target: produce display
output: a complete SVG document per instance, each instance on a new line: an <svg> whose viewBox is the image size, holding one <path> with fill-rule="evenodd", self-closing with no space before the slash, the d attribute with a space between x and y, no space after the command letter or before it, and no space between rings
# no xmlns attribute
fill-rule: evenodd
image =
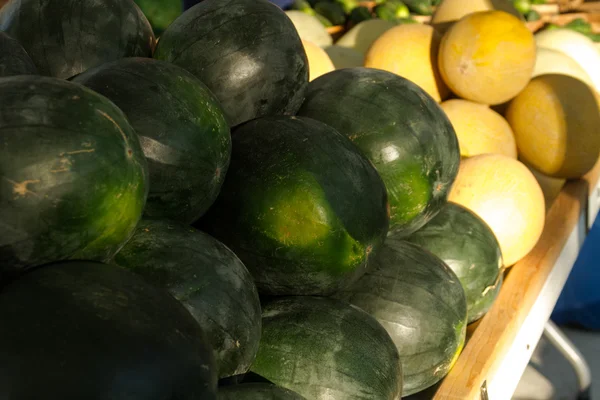
<svg viewBox="0 0 600 400"><path fill-rule="evenodd" d="M387 331L397 348L402 362L403 382L402 396L407 396L427 388L436 383L446 375L462 350L465 340L467 321L467 308L464 290L456 275L440 258L417 246L393 236L387 240L374 270L368 272L349 288L340 292L337 296L364 310L376 318Z"/></svg>
<svg viewBox="0 0 600 400"><path fill-rule="evenodd" d="M600 157L600 55L595 18L579 17L558 23L543 13L539 0L374 0L201 0L11 0L0 9L0 265L0 366L0 398L119 400L394 400L420 394L429 399L456 363L477 321L487 322L505 287L505 271L525 258L538 243L546 224L546 213L568 180L579 179L591 170Z"/></svg>

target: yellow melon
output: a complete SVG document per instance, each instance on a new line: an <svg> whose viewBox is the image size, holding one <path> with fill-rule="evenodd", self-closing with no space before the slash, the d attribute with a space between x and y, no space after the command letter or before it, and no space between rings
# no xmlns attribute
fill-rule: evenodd
<svg viewBox="0 0 600 400"><path fill-rule="evenodd" d="M325 48L326 52L332 61L336 69L350 68L363 66L364 58L362 54L352 48L348 47L344 47L336 45L332 45Z"/></svg>
<svg viewBox="0 0 600 400"><path fill-rule="evenodd" d="M509 13L523 21L522 15L517 11L509 0L444 0L437 6L432 18L431 23L440 33L444 33L451 25L465 16L476 12L498 10Z"/></svg>
<svg viewBox="0 0 600 400"><path fill-rule="evenodd" d="M364 56L374 41L382 35L383 33L397 25L396 23L389 21L376 18L360 22L353 27L338 40L337 40L335 45L348 48L355 50Z"/></svg>
<svg viewBox="0 0 600 400"><path fill-rule="evenodd" d="M566 75L548 74L536 77L527 86L509 105L506 116L514 132L520 159L546 175L559 178L578 178L592 169L600 153L600 99L593 89L580 80Z"/></svg>
<svg viewBox="0 0 600 400"><path fill-rule="evenodd" d="M548 210L566 183L566 179L562 178L558 178L550 177L538 171L534 168L526 164L525 164L533 174L541 188L544 195L546 210Z"/></svg>
<svg viewBox="0 0 600 400"><path fill-rule="evenodd" d="M537 53L536 62L532 77L535 77L546 74L559 74L571 76L580 80L594 88L594 84L588 73L574 60L566 54L560 51L552 49L544 48L538 46Z"/></svg>
<svg viewBox="0 0 600 400"><path fill-rule="evenodd" d="M441 37L431 26L420 24L406 24L397 26L388 30L375 40L366 54L364 63L365 67L380 69L395 73L417 84L438 102L448 97L449 91L438 72L437 57Z"/></svg>
<svg viewBox="0 0 600 400"><path fill-rule="evenodd" d="M441 105L453 126L459 142L461 157L471 157L476 155L489 153L502 154L515 159L517 158L517 149L515 139L511 128L507 121L499 114L485 105L461 99L453 99L443 102Z"/></svg>
<svg viewBox="0 0 600 400"><path fill-rule="evenodd" d="M309 67L309 81L312 81L322 75L335 70L334 64L324 49L309 41L302 38L302 43L308 59Z"/></svg>
<svg viewBox="0 0 600 400"><path fill-rule="evenodd" d="M533 35L519 19L502 11L476 12L466 16L452 26L442 38L438 60L441 75L451 90L461 98L489 105L496 105L508 101L519 93L527 84L531 78L536 60L536 47Z"/></svg>
<svg viewBox="0 0 600 400"><path fill-rule="evenodd" d="M524 164L512 158L497 154L484 154L462 160L457 177L450 192L448 200L459 204L469 209L482 218L490 227L498 240L506 266L511 266L530 252L540 238L545 222L545 208L543 192L534 176Z"/></svg>

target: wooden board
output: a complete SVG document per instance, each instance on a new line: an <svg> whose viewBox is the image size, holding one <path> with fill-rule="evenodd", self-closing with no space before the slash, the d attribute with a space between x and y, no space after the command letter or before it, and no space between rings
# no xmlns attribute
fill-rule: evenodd
<svg viewBox="0 0 600 400"><path fill-rule="evenodd" d="M510 350L522 326L534 305L556 264L567 241L576 227L587 204L589 183L583 179L567 183L548 212L545 229L538 243L529 255L512 267L494 305L474 331L457 362L437 390L434 399L438 400L453 399L479 399L481 388L484 383L493 379L495 373Z"/></svg>

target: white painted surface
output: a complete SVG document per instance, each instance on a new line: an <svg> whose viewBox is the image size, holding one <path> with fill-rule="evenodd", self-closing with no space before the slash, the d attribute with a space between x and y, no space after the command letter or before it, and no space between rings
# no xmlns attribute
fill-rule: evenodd
<svg viewBox="0 0 600 400"><path fill-rule="evenodd" d="M543 332L545 323L549 318L573 266L586 235L588 223L587 212L582 212L578 224L572 232L557 261L531 310L520 329L509 351L496 371L491 374L487 381L488 396L490 400L510 400L527 366Z"/></svg>

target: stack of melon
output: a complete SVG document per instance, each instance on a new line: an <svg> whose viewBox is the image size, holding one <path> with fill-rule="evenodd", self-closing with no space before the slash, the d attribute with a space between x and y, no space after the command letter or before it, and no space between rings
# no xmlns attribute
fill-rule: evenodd
<svg viewBox="0 0 600 400"><path fill-rule="evenodd" d="M0 351L0 389L0 398L109 399L121 400L262 398L395 400L432 387L450 371L465 344L467 324L481 319L492 306L502 286L504 269L523 257L536 242L544 224L543 194L533 174L516 157L550 177L571 178L585 173L597 158L599 145L588 130L599 119L595 93L584 83L568 76L543 75L532 80L536 44L518 19L500 11L468 14L442 34L425 25L395 26L378 36L358 29L338 46L361 54L359 67L314 69L315 56L327 61L327 50L302 38L289 16L267 0L205 0L181 14L156 38L148 19L132 0L12 0L0 11L0 91ZM509 101L507 120L487 106ZM573 112L573 91L585 92ZM577 153L576 159L561 157L561 150Z"/></svg>

